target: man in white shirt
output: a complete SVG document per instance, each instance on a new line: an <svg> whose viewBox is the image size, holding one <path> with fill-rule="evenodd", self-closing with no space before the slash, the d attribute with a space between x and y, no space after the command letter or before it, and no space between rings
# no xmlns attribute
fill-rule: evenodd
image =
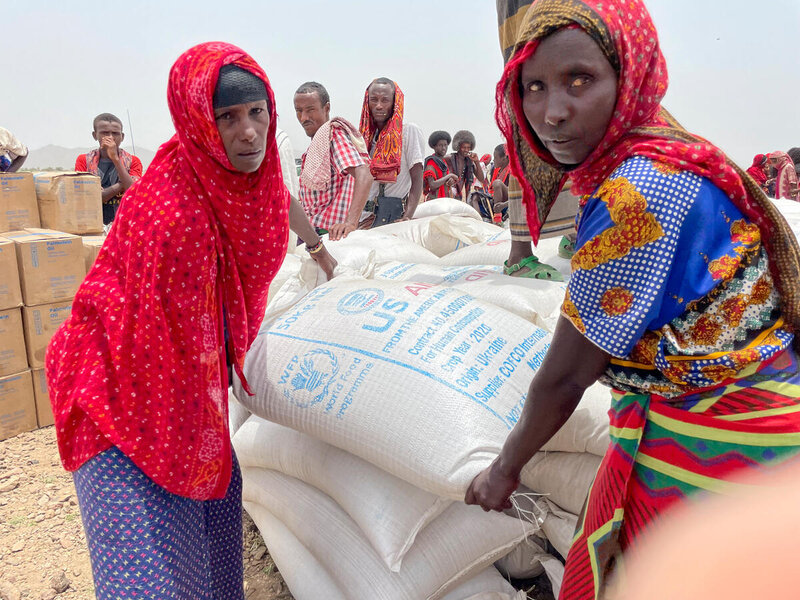
<svg viewBox="0 0 800 600"><path fill-rule="evenodd" d="M294 198L299 198L299 179L297 173L297 169L294 152L288 134L280 128L276 126L276 139L283 181L290 194ZM290 229L288 248L290 252L297 246L298 242L296 233Z"/></svg>
<svg viewBox="0 0 800 600"><path fill-rule="evenodd" d="M425 142L421 129L416 125L403 120L404 98L402 92L395 82L386 78L377 78L369 85L366 92L359 129L368 147L371 160L370 170L375 180L370 190L368 203L358 228L378 226L394 220L406 220L412 218L422 195L423 185L423 166L425 158ZM381 210L380 205L383 198L387 204L403 205L396 211ZM382 220L382 214L388 215Z"/></svg>
<svg viewBox="0 0 800 600"><path fill-rule="evenodd" d="M299 198L299 183L295 158L291 142L287 134L280 128L276 126L276 139L281 167L283 181L292 197Z"/></svg>

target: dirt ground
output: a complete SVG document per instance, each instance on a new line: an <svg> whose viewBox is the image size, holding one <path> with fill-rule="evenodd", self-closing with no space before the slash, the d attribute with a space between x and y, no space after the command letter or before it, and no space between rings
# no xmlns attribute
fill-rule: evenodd
<svg viewBox="0 0 800 600"><path fill-rule="evenodd" d="M90 563L71 475L63 470L58 457L53 427L47 427L0 442L0 600L92 600L94 596ZM292 600L292 596L270 556L260 534L246 512L243 519L244 537L245 586L246 598L255 600ZM519 583L520 589L526 589L531 600L554 600L547 579L543 578Z"/></svg>
<svg viewBox="0 0 800 600"><path fill-rule="evenodd" d="M0 600L53 600L90 600L95 598L88 553L71 475L62 469L57 452L54 427L47 427L0 442ZM274 564L255 525L245 512L244 519L245 588L247 598L262 600L293 600Z"/></svg>

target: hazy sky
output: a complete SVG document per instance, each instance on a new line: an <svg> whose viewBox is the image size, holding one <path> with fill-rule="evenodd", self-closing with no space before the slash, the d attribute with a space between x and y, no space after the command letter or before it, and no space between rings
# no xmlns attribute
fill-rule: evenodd
<svg viewBox="0 0 800 600"><path fill-rule="evenodd" d="M370 2L365 0L239 1L178 0L118 2L43 0L0 0L3 33L0 43L4 63L1 71L0 124L13 131L33 150L49 143L71 147L92 146L91 121L98 112L113 112L123 119L130 149L129 111L136 145L154 150L173 134L165 99L168 70L180 52L201 41L222 40L241 46L258 60L269 76L276 93L281 127L287 131L299 156L309 142L295 118L291 97L300 83L315 79L329 88L333 113L357 123L365 87L373 77L386 76L398 82L406 97L406 118L418 124L427 136L434 129L471 129L476 135L479 153L489 152L501 139L493 119L494 89L502 69L493 0ZM773 0L759 5L751 0L648 0L648 6L657 25L670 73L670 88L664 104L686 127L716 143L746 167L755 153L800 146L800 71L796 44L800 30L800 0Z"/></svg>

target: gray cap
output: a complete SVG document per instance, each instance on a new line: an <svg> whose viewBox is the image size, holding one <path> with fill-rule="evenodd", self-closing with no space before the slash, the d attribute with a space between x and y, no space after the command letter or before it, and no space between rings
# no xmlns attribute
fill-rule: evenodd
<svg viewBox="0 0 800 600"><path fill-rule="evenodd" d="M213 105L214 109L264 100L269 100L264 82L260 78L248 71L236 65L230 64L224 66L220 69L217 83L213 98Z"/></svg>

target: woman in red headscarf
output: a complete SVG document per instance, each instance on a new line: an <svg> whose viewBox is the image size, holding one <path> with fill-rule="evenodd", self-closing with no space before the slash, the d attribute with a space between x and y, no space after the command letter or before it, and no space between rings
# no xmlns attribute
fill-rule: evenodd
<svg viewBox="0 0 800 600"><path fill-rule="evenodd" d="M763 154L756 154L751 165L746 171L747 174L751 176L756 183L766 192L767 186L768 174L767 170L769 166L767 160L767 156Z"/></svg>
<svg viewBox="0 0 800 600"><path fill-rule="evenodd" d="M177 133L159 149L145 176L126 193L108 238L74 299L71 316L53 337L47 355L46 365L61 460L73 473L91 557L97 598L242 599L241 476L232 451L227 423L227 393L230 366L244 380L241 371L246 352L258 332L266 305L268 288L285 255L290 221L304 238L315 242L318 238L283 184L275 137L276 117L274 96L265 73L250 56L230 44L206 42L180 55L170 72L167 100ZM325 256L321 248L313 256Z"/></svg>
<svg viewBox="0 0 800 600"><path fill-rule="evenodd" d="M496 510L508 509L523 466L567 420L587 387L599 379L613 389L610 416L610 444L593 485L566 563L561 599L599 598L623 552L633 545L651 521L675 503L697 492L725 493L736 487L729 481L738 471L778 464L800 454L800 369L795 335L800 328L800 250L788 226L761 189L712 144L685 131L659 104L667 89L667 71L655 28L642 0L608 3L573 0L538 0L528 11L498 89L497 121L507 140L513 173L523 186L529 227L534 240L568 174L574 193L583 195L570 281L550 349L532 382L521 418L495 461L470 484L465 501Z"/></svg>

